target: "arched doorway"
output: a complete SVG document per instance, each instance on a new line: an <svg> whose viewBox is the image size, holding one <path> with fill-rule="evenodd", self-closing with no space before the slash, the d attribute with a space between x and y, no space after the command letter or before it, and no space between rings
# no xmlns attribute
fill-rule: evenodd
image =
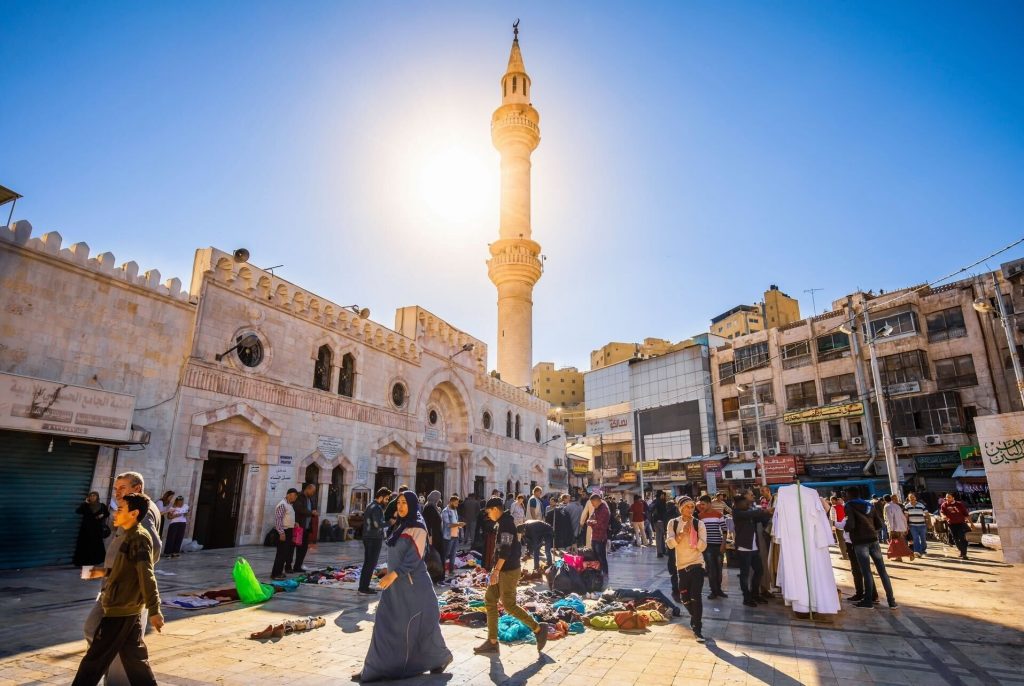
<svg viewBox="0 0 1024 686"><path fill-rule="evenodd" d="M451 379L439 382L420 403L418 415L423 423L423 432L426 448L417 452L415 483L415 492L428 495L432 490L438 490L447 498L449 482L458 488L459 462L456 445L469 443L469 409L464 395Z"/></svg>

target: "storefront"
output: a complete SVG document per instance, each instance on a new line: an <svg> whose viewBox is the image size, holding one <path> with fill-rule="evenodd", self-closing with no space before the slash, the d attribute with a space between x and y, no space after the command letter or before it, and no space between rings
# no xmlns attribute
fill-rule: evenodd
<svg viewBox="0 0 1024 686"><path fill-rule="evenodd" d="M898 479L903 488L904 494L914 491L916 488L917 465L913 457L902 457L898 459ZM874 464L875 473L879 476L888 479L888 469L883 455L879 455Z"/></svg>
<svg viewBox="0 0 1024 686"><path fill-rule="evenodd" d="M864 476L865 460L828 463L808 463L804 466L808 477L800 483L806 486L815 489L823 496L828 496L834 493L840 494L847 488L855 488L863 496L876 496L888 493L890 489L886 477Z"/></svg>
<svg viewBox="0 0 1024 686"><path fill-rule="evenodd" d="M961 498L970 506L979 507L991 507L991 500L983 461L978 446L962 446L960 450L961 464L957 466L952 475Z"/></svg>
<svg viewBox="0 0 1024 686"><path fill-rule="evenodd" d="M961 463L959 451L923 454L913 456L917 472L917 489L932 493L939 497L946 492L956 492L956 484L953 477L954 472Z"/></svg>
<svg viewBox="0 0 1024 686"><path fill-rule="evenodd" d="M94 481L100 447L128 444L134 438L131 423L135 402L132 396L9 374L0 374L0 483L3 489L0 499L0 569L23 568L71 563L81 520L75 510L86 498ZM107 500L108 492L100 491L101 502Z"/></svg>

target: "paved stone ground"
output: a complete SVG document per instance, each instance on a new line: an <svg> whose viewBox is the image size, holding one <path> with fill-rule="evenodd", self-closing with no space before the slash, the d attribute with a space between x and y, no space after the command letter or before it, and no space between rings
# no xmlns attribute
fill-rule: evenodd
<svg viewBox="0 0 1024 686"><path fill-rule="evenodd" d="M972 548L970 562L959 562L933 544L933 555L913 563L889 565L901 609L862 610L849 607L829 621L799 620L779 601L753 609L741 606L734 570L727 570L729 599L705 603L706 646L695 643L684 618L639 634L593 631L550 643L540 659L533 644L502 648L500 659L474 656L471 649L485 637L485 630L444 625L444 637L456 657L447 674L399 682L425 684L599 684L656 686L662 684L943 684L965 685L1024 684L1024 569L1003 564L999 553ZM201 611L167 610L164 633L147 635L153 665L161 684L346 684L367 651L376 601L349 591L304 585L297 593L281 594L262 606L228 605ZM76 568L0 572L0 685L69 684L86 647L80 629L99 584L80 580ZM197 553L161 562L159 581L164 594L229 584L234 555L245 555L260 574L268 572L274 552L270 548L248 547ZM651 548L611 555L612 586L669 588L667 572ZM327 617L327 627L265 643L247 640L248 634L278 620L311 614ZM306 567L361 560L360 543L324 544L309 554ZM847 595L852 583L847 564L832 551L836 578Z"/></svg>

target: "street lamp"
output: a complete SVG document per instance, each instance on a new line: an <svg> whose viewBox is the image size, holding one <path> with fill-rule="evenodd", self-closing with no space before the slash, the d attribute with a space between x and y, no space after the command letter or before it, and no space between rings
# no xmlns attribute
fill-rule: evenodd
<svg viewBox="0 0 1024 686"><path fill-rule="evenodd" d="M893 331L893 327L887 323L877 331L873 337L864 332L864 337L868 347L876 401L879 411L884 455L888 474L891 493L902 500L902 489L899 481L898 466L891 435L891 431L887 408L882 395L881 381L875 344L878 339L890 336ZM856 336L855 316L850 321L840 325L839 330L848 335ZM864 315L866 331L870 331L870 319L866 309Z"/></svg>
<svg viewBox="0 0 1024 686"><path fill-rule="evenodd" d="M764 460L764 453L762 439L761 421L760 416L758 394L756 383L752 380L750 384L736 384L737 390L742 393L750 389L753 394L755 415L757 444L758 452L758 464L760 468L761 476L761 485L766 487L767 483L766 470Z"/></svg>
<svg viewBox="0 0 1024 686"><path fill-rule="evenodd" d="M1005 333L1019 394L1024 405L1024 376L1019 358L1016 349L1015 340L999 284L993 273L994 288L998 306L998 310L992 306L990 302L984 298L979 297L973 303L974 309L980 313L985 313L998 316L1001 321Z"/></svg>
<svg viewBox="0 0 1024 686"><path fill-rule="evenodd" d="M261 344L258 336L252 333L249 333L243 337L239 337L234 345L222 353L215 355L215 360L219 362L227 355L232 352L237 350L254 348Z"/></svg>

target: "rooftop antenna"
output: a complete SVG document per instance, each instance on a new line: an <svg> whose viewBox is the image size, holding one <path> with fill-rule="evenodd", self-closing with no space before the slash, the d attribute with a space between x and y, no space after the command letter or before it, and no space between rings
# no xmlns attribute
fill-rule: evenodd
<svg viewBox="0 0 1024 686"><path fill-rule="evenodd" d="M816 292L824 290L823 288L811 288L803 291L810 294L812 299L812 304L813 316L816 316L817 312L816 310L815 293Z"/></svg>

